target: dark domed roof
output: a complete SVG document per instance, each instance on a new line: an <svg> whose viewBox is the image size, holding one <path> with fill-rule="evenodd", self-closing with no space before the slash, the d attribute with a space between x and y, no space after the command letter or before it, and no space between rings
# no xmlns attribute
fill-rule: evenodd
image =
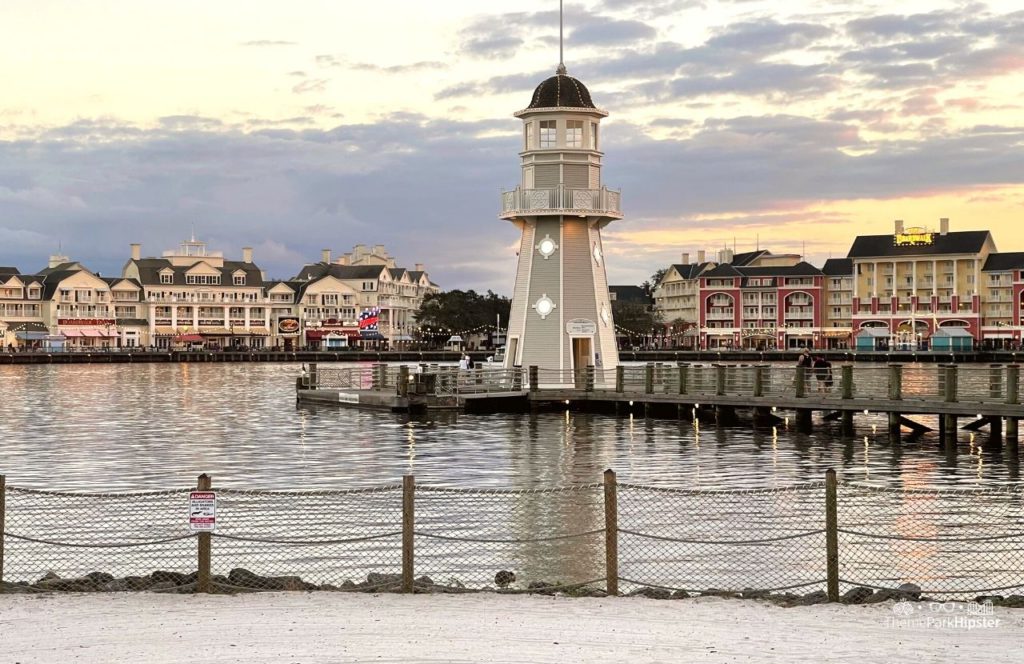
<svg viewBox="0 0 1024 664"><path fill-rule="evenodd" d="M577 79L560 72L542 82L536 89L528 108L546 108L559 107L582 108L596 108L585 85Z"/></svg>

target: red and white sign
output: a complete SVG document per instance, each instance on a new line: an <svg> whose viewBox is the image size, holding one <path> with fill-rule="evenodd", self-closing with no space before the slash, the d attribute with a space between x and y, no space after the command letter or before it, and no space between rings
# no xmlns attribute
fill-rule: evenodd
<svg viewBox="0 0 1024 664"><path fill-rule="evenodd" d="M216 493L211 491L194 491L189 493L189 523L191 531L214 531L216 526Z"/></svg>

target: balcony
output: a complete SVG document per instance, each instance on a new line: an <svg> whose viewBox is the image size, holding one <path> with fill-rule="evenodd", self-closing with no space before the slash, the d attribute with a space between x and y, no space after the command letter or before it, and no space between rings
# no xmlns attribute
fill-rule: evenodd
<svg viewBox="0 0 1024 664"><path fill-rule="evenodd" d="M621 209L621 193L604 187L597 189L576 189L561 185L555 188L539 189L525 189L518 187L514 190L502 192L500 217L506 219L522 216L549 214L559 214L581 216L595 215L621 219L623 215Z"/></svg>
<svg viewBox="0 0 1024 664"><path fill-rule="evenodd" d="M732 321L735 317L733 312L729 311L730 312L711 312L706 315L706 319L709 320L721 321L725 320Z"/></svg>

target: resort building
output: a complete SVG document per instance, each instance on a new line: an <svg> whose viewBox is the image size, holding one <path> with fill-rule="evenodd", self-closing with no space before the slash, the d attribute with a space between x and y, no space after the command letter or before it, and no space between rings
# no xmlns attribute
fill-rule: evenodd
<svg viewBox="0 0 1024 664"><path fill-rule="evenodd" d="M852 267L852 260L848 258L829 258L823 266L825 296L824 313L824 327L822 331L823 347L831 349L850 349L853 331L852 324L853 274Z"/></svg>
<svg viewBox="0 0 1024 664"><path fill-rule="evenodd" d="M147 322L145 333L140 340L140 345L150 345L160 348L170 348L183 343L203 344L207 347L245 346L253 348L264 348L271 333L270 304L265 294L263 273L253 261L252 250L244 247L242 261L227 261L221 252L209 252L206 243L196 240L194 236L175 250L165 251L161 257L141 258L141 245L131 244L131 258L124 266L122 276L141 286ZM127 314L130 300L123 300L122 305ZM125 287L122 296L130 297Z"/></svg>
<svg viewBox="0 0 1024 664"><path fill-rule="evenodd" d="M997 251L989 231L950 231L948 219L942 218L937 233L921 227L905 227L903 220L896 220L892 235L857 236L848 255L852 262L853 283L852 304L852 327L862 349L904 349L927 348L931 337L941 329L944 336L968 337L974 341L981 341L982 308L981 291L983 269L990 255ZM869 344L863 340L869 337L873 340Z"/></svg>
<svg viewBox="0 0 1024 664"><path fill-rule="evenodd" d="M13 267L0 267L0 340L4 349L27 348L42 348L50 333L43 316L43 281L41 277L30 275L22 275L18 269Z"/></svg>
<svg viewBox="0 0 1024 664"><path fill-rule="evenodd" d="M320 263L306 264L294 279L274 286L273 293L284 294L286 288L294 291L294 300L301 326L299 333L306 345L321 345L320 340L331 335L348 337L349 342L386 342L392 347L412 341L416 325L415 315L427 293L440 293L440 287L431 282L423 264L416 263L414 270L398 267L394 258L388 255L382 244L367 250L366 245L356 245L352 251L332 262L330 249L323 250ZM374 325L359 327L359 318L375 321Z"/></svg>
<svg viewBox="0 0 1024 664"><path fill-rule="evenodd" d="M699 294L699 284L698 277L704 272L718 266L715 262L705 261L705 250L699 250L696 255L696 262L690 263L690 253L681 253L682 262L668 267L659 283L655 285L654 294L655 310L662 321L677 331L675 338L682 342L675 345L686 348L695 348L699 337L696 329L699 316L698 298Z"/></svg>
<svg viewBox="0 0 1024 664"><path fill-rule="evenodd" d="M1024 326L1022 315L1024 308L1024 252L1012 252L1014 253L990 254L982 268L981 294L982 314L982 342L986 348L1020 348Z"/></svg>

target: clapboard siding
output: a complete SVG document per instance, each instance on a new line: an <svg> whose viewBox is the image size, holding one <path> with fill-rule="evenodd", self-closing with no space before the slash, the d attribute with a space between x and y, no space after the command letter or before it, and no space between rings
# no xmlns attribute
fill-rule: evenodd
<svg viewBox="0 0 1024 664"><path fill-rule="evenodd" d="M614 369L618 362L617 342L615 335L615 325L612 310L606 273L604 257L600 263L592 260L592 270L595 293L595 304L598 315L597 319L599 340L595 342L601 356L603 369ZM592 249L595 245L600 249L603 257L603 244L600 229L595 226L589 230L590 245ZM606 325L599 315L603 307L607 307L609 321Z"/></svg>
<svg viewBox="0 0 1024 664"><path fill-rule="evenodd" d="M561 314L564 304L561 300L561 255L564 245L560 230L560 217L538 217L533 239L529 246L524 246L523 252L530 251L532 263L529 280L529 286L524 309L525 319L524 334L520 342L522 349L522 366L536 366L548 369L560 369L560 350L559 346ZM555 310L543 320L531 306L545 294L556 304ZM536 246L548 234L560 247L547 261L538 253Z"/></svg>

